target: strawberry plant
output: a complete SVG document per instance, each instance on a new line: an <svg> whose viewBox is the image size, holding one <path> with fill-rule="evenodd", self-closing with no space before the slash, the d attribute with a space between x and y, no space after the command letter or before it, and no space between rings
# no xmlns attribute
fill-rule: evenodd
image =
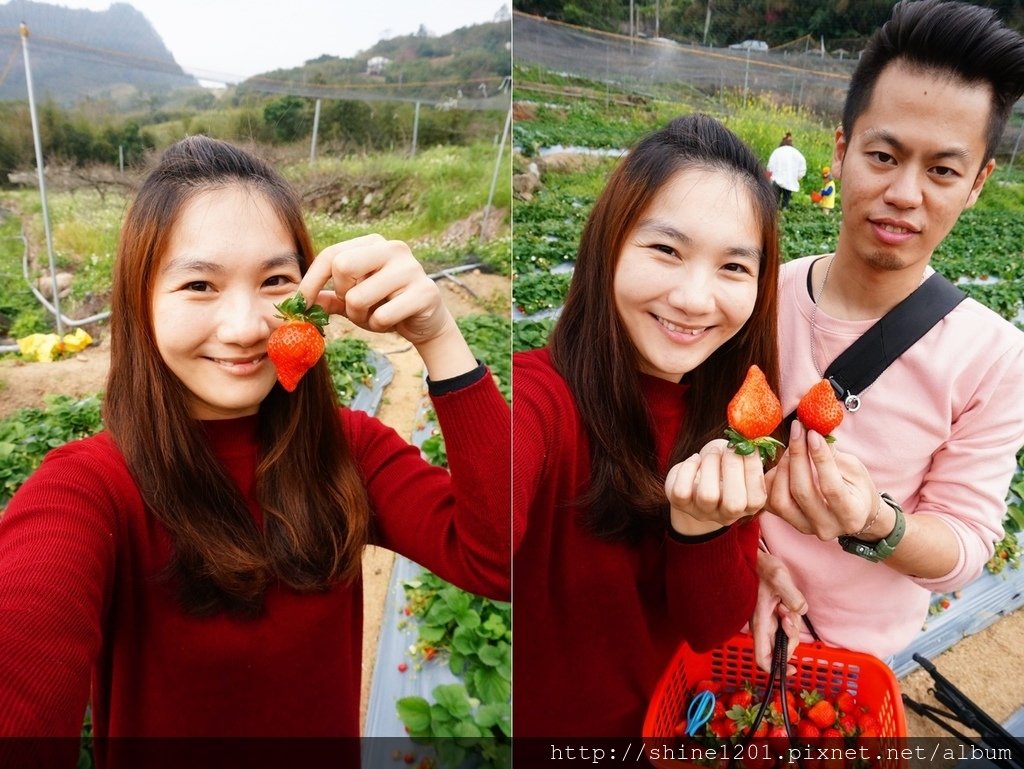
<svg viewBox="0 0 1024 769"><path fill-rule="evenodd" d="M433 704L420 697L402 697L397 704L398 712L412 738L430 745L435 749L441 767L454 767L469 765L499 769L510 766L511 752L508 729L509 721L509 704L483 703L468 694L466 687L460 683L436 686L432 693L435 700Z"/></svg>
<svg viewBox="0 0 1024 769"><path fill-rule="evenodd" d="M340 403L346 405L350 403L359 389L363 387L370 387L377 368L369 361L370 346L364 340L349 337L332 340L326 344L325 355L331 378Z"/></svg>
<svg viewBox="0 0 1024 769"><path fill-rule="evenodd" d="M62 395L47 397L45 408L23 408L0 421L0 510L4 507L20 486L39 465L47 452L71 440L88 436L101 430L100 395L94 395L79 399Z"/></svg>
<svg viewBox="0 0 1024 769"><path fill-rule="evenodd" d="M459 766L471 754L484 766L503 767L508 765L510 754L511 721L510 708L511 686L511 605L468 593L425 571L419 576L402 584L406 594L406 615L416 620L419 631L414 651L424 662L446 659L450 669L463 683L437 686L432 692L433 704L418 696L401 698L397 703L398 715L413 738L431 741L444 766Z"/></svg>
<svg viewBox="0 0 1024 769"><path fill-rule="evenodd" d="M507 400L511 400L510 320L496 315L470 315L458 319L457 323L475 357L487 364L498 387ZM429 434L420 445L421 451L428 462L447 468L447 458L443 435L436 427L435 412L431 409L426 412L424 421L425 425L434 425Z"/></svg>
<svg viewBox="0 0 1024 769"><path fill-rule="evenodd" d="M513 352L525 351L544 347L555 321L553 318L540 318L538 319L528 319L514 322L512 333Z"/></svg>
<svg viewBox="0 0 1024 769"><path fill-rule="evenodd" d="M556 308L563 304L571 278L571 273L556 273L538 272L519 276L513 287L513 301L520 311L527 315L531 315L543 310Z"/></svg>
<svg viewBox="0 0 1024 769"><path fill-rule="evenodd" d="M1024 449L1018 452L1016 470L1007 495L1007 512L1003 521L1004 537L1000 542L996 543L993 555L986 565L986 569L993 574L999 574L1007 568L1016 569L1021 568L1022 552L1018 538L1024 530Z"/></svg>
<svg viewBox="0 0 1024 769"><path fill-rule="evenodd" d="M459 318L457 323L475 357L487 364L500 390L507 400L511 400L511 371L510 348L511 322L509 316L488 315L470 315Z"/></svg>
<svg viewBox="0 0 1024 769"><path fill-rule="evenodd" d="M448 466L445 446L443 436L438 428L433 427L430 432L429 436L423 440L420 446L421 451L425 459L430 463L442 467ZM434 419L434 413L432 409L427 412L427 422L432 423Z"/></svg>

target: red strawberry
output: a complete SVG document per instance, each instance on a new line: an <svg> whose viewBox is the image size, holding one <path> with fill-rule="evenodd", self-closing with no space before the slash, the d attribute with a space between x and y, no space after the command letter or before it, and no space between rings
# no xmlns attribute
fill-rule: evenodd
<svg viewBox="0 0 1024 769"><path fill-rule="evenodd" d="M836 726L841 733L846 736L853 736L857 733L858 727L857 721L853 715L849 714L844 714L839 717Z"/></svg>
<svg viewBox="0 0 1024 769"><path fill-rule="evenodd" d="M880 729L880 725L877 717L870 713L862 713L857 720L858 726L861 731L862 735L866 735L867 732L878 733Z"/></svg>
<svg viewBox="0 0 1024 769"><path fill-rule="evenodd" d="M407 663L403 662L400 662L397 667L398 671L403 673L407 671L408 667Z"/></svg>
<svg viewBox="0 0 1024 769"><path fill-rule="evenodd" d="M788 743L788 734L784 726L780 725L770 726L767 736L767 739L770 751L778 753L782 751Z"/></svg>
<svg viewBox="0 0 1024 769"><path fill-rule="evenodd" d="M828 380L819 380L803 397L798 404L796 412L799 420L808 430L812 430L825 437L827 441L832 442L835 438L830 434L843 421L843 407L836 396L835 392Z"/></svg>
<svg viewBox="0 0 1024 769"><path fill-rule="evenodd" d="M772 390L760 368L756 365L751 365L741 386L727 406L727 419L729 427L726 431L730 446L739 454L747 455L759 450L762 460L775 458L777 447L783 444L770 436L782 421L783 414L781 404L777 396Z"/></svg>
<svg viewBox="0 0 1024 769"><path fill-rule="evenodd" d="M773 723L782 723L782 710L781 695L777 692L773 697L769 707L768 714ZM801 720L801 716L792 696L787 697L787 716L791 724L795 725Z"/></svg>
<svg viewBox="0 0 1024 769"><path fill-rule="evenodd" d="M713 720L708 724L708 728L713 735L720 740L729 740L737 731L737 725L735 721L726 717Z"/></svg>
<svg viewBox="0 0 1024 769"><path fill-rule="evenodd" d="M711 679L705 679L697 682L693 692L698 692L705 690L717 695L719 693L721 686L719 682Z"/></svg>
<svg viewBox="0 0 1024 769"><path fill-rule="evenodd" d="M814 724L806 720L799 723L796 728L796 733L799 738L804 739L811 740L819 738L822 735L820 729Z"/></svg>
<svg viewBox="0 0 1024 769"><path fill-rule="evenodd" d="M328 316L318 304L307 309L304 297L300 293L275 306L285 323L272 332L267 343L267 353L276 368L278 381L289 392L294 391L302 377L322 356L325 348L323 328L328 323Z"/></svg>
<svg viewBox="0 0 1024 769"><path fill-rule="evenodd" d="M843 691L836 695L834 703L837 709L846 715L854 712L856 708L856 699L849 692Z"/></svg>
<svg viewBox="0 0 1024 769"><path fill-rule="evenodd" d="M688 723L686 719L682 719L673 729L673 735L677 737L685 737L687 729Z"/></svg>
<svg viewBox="0 0 1024 769"><path fill-rule="evenodd" d="M724 702L720 699L716 699L714 703L713 710L711 716L713 720L721 719L726 717L726 708Z"/></svg>
<svg viewBox="0 0 1024 769"><path fill-rule="evenodd" d="M836 712L834 706L826 700L820 700L807 710L806 715L815 725L822 729L832 727L836 722Z"/></svg>
<svg viewBox="0 0 1024 769"><path fill-rule="evenodd" d="M730 707L734 707L738 706L742 708L749 708L753 702L753 693L748 689L742 689L732 693L730 696Z"/></svg>

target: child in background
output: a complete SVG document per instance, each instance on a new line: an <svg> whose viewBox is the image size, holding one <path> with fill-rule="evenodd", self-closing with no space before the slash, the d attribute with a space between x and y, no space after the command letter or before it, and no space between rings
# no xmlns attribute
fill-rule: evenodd
<svg viewBox="0 0 1024 769"><path fill-rule="evenodd" d="M835 181L829 165L822 168L822 188L816 192L815 201L825 215L831 215L835 205L836 189Z"/></svg>

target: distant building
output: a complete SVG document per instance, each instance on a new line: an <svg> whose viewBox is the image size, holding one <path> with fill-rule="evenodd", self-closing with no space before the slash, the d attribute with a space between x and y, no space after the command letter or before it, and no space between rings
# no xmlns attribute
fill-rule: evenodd
<svg viewBox="0 0 1024 769"><path fill-rule="evenodd" d="M366 74L371 75L382 75L387 64L391 63L391 60L382 56L377 56L370 58L367 62L367 67Z"/></svg>

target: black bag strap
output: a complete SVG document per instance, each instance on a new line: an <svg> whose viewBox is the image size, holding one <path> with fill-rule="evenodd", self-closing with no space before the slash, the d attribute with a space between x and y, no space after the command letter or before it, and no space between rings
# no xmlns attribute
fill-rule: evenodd
<svg viewBox="0 0 1024 769"><path fill-rule="evenodd" d="M856 411L860 405L859 395L893 362L923 336L940 320L966 298L966 294L937 272L921 284L916 290L889 311L828 366L822 377L830 381L837 395L849 411ZM784 420L787 427L795 416L795 410Z"/></svg>
<svg viewBox="0 0 1024 769"><path fill-rule="evenodd" d="M966 298L966 294L937 272L927 279L913 292L888 312L830 364L822 376L831 383L837 395L849 411L855 411L860 407L859 396L886 368L930 330L940 320ZM802 619L815 640L820 640L807 613ZM784 423L787 431L796 414L795 410L785 417ZM765 552L770 552L762 537L761 544Z"/></svg>

